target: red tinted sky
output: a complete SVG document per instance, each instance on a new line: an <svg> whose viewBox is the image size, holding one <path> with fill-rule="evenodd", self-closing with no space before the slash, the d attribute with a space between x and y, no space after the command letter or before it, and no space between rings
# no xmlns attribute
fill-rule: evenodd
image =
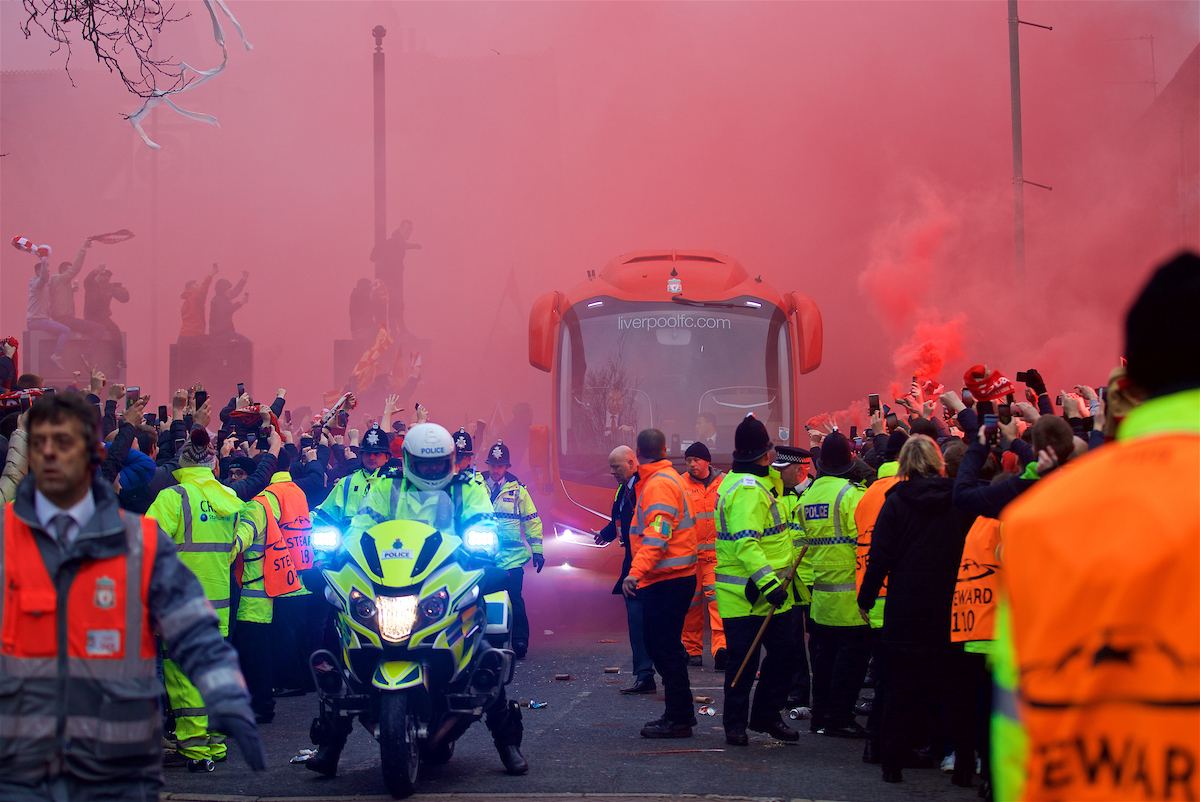
<svg viewBox="0 0 1200 802"><path fill-rule="evenodd" d="M529 303L543 291L569 288L616 254L645 247L710 248L732 255L779 288L809 293L824 310L826 357L806 388L811 413L841 407L906 375L913 331L959 334L942 376L953 387L967 364L986 361L1010 374L1037 365L1057 384L1101 380L1119 355L1120 314L1153 263L1196 237L1179 229L1162 176L1139 161L1165 139L1139 123L1153 96L1148 42L1121 39L1153 34L1160 91L1200 39L1198 3L1022 3L1022 16L1055 29L1022 28L1026 176L1055 190L1027 189L1029 279L1023 290L1012 281L1008 46L1005 3L422 3L230 1L255 49L246 53L233 38L227 73L180 99L181 106L217 115L219 129L162 113L158 223L159 269L150 270L149 152L119 115L138 103L77 49L73 89L39 34L24 42L17 30L19 3L1 4L0 232L50 243L67 259L86 235L128 226L140 236L102 253L134 295L114 316L130 334L130 375L165 402L168 346L178 332L179 289L216 261L229 276L249 268L251 301L237 323L257 343L255 386L260 394L285 385L298 404L333 386L331 340L348 336L348 291L372 270L371 26L388 27L389 230L408 217L423 248L408 257L410 327L435 342L419 399L449 425L527 399L545 416L549 379L526 364L524 329ZM220 60L201 4L179 3L193 15L164 34L161 50L200 67ZM9 247L0 252L0 332L21 334L31 260ZM515 269L522 308L497 310L501 288Z"/></svg>

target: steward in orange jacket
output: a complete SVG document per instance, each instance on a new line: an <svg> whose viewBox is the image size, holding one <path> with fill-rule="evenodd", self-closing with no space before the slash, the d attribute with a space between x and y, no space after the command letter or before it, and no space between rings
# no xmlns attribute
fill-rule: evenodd
<svg viewBox="0 0 1200 802"><path fill-rule="evenodd" d="M1048 474L1004 509L1001 596L996 625L996 708L993 720L993 771L996 800L1144 800L1193 799L1200 795L1200 459L1200 345L1194 312L1200 307L1200 258L1187 252L1158 270L1131 309L1125 326L1128 379L1148 400L1132 409L1120 425L1116 440Z"/></svg>
<svg viewBox="0 0 1200 802"><path fill-rule="evenodd" d="M696 588L686 617L683 640L691 665L704 665L702 660L705 608L707 608L711 632L710 650L714 658L714 669L722 672L725 668L726 644L723 624L717 607L715 583L716 559L716 530L715 511L723 472L711 466L711 455L704 443L696 442L690 445L685 453L688 470L682 479L689 506L696 522L697 556Z"/></svg>
<svg viewBox="0 0 1200 802"><path fill-rule="evenodd" d="M682 479L666 458L666 437L660 430L648 429L640 432L637 439L639 467L637 506L630 531L632 566L622 585L623 593L642 598L645 647L664 683L666 708L663 718L647 724L641 731L642 737L655 738L690 737L695 720L687 664L687 653L682 644L682 630L694 591L697 558L695 522L690 512Z"/></svg>

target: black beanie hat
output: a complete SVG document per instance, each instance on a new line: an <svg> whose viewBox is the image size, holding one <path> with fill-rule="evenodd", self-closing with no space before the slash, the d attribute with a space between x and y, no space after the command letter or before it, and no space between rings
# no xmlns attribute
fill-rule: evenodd
<svg viewBox="0 0 1200 802"><path fill-rule="evenodd" d="M735 432L733 460L743 462L751 462L757 460L769 451L773 446L765 426L751 413L739 424Z"/></svg>
<svg viewBox="0 0 1200 802"><path fill-rule="evenodd" d="M685 459L693 457L701 459L707 462L712 462L711 452L703 442L697 441L691 444L684 453Z"/></svg>
<svg viewBox="0 0 1200 802"><path fill-rule="evenodd" d="M897 428L891 434L881 455L885 461L893 461L897 459L901 450L908 439L908 435L901 429Z"/></svg>
<svg viewBox="0 0 1200 802"><path fill-rule="evenodd" d="M853 473L853 459L848 439L839 432L835 431L825 437L820 450L820 455L816 461L816 467L821 475L838 476L845 476Z"/></svg>
<svg viewBox="0 0 1200 802"><path fill-rule="evenodd" d="M1191 252L1182 252L1172 260L1158 268L1129 310L1126 320L1126 356L1128 377L1154 397L1200 386L1200 339L1195 332L1195 314L1200 305L1200 257Z"/></svg>

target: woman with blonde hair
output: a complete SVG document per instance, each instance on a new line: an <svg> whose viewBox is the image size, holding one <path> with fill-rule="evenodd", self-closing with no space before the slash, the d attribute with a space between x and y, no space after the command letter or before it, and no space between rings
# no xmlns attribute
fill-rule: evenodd
<svg viewBox="0 0 1200 802"><path fill-rule="evenodd" d="M964 541L974 517L953 508L953 481L944 476L944 460L936 443L925 435L914 435L904 445L899 455L898 475L904 479L890 488L876 521L858 603L864 619L873 606L885 576L888 583L888 596L881 633L881 653L888 682L887 700L883 710L880 737L883 777L886 782L900 782L903 767L932 766L915 755L915 749L940 744L938 722L929 716L938 695L948 712L963 696L951 692L959 667L950 638L950 613ZM950 734L958 759L952 779L954 784L970 788L974 765L974 744L968 727ZM949 715L950 720L962 720L961 716Z"/></svg>

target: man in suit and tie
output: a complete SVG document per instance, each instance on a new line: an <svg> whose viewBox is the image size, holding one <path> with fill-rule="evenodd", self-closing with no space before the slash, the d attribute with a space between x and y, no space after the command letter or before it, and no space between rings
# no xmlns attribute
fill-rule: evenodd
<svg viewBox="0 0 1200 802"><path fill-rule="evenodd" d="M599 545L608 544L619 537L625 552L621 575L613 589L613 595L622 595L622 584L631 567L632 555L629 537L629 529L636 506L636 487L639 465L635 452L629 446L618 446L609 456L610 471L618 485L609 524L600 532L595 535L595 542ZM635 680L633 685L620 691L624 694L649 694L657 692L654 667L643 642L643 624L642 599L624 596L632 651Z"/></svg>
<svg viewBox="0 0 1200 802"><path fill-rule="evenodd" d="M702 412L698 414L695 425L696 441L702 443L708 448L710 452L715 452L716 446L716 418L712 413Z"/></svg>

